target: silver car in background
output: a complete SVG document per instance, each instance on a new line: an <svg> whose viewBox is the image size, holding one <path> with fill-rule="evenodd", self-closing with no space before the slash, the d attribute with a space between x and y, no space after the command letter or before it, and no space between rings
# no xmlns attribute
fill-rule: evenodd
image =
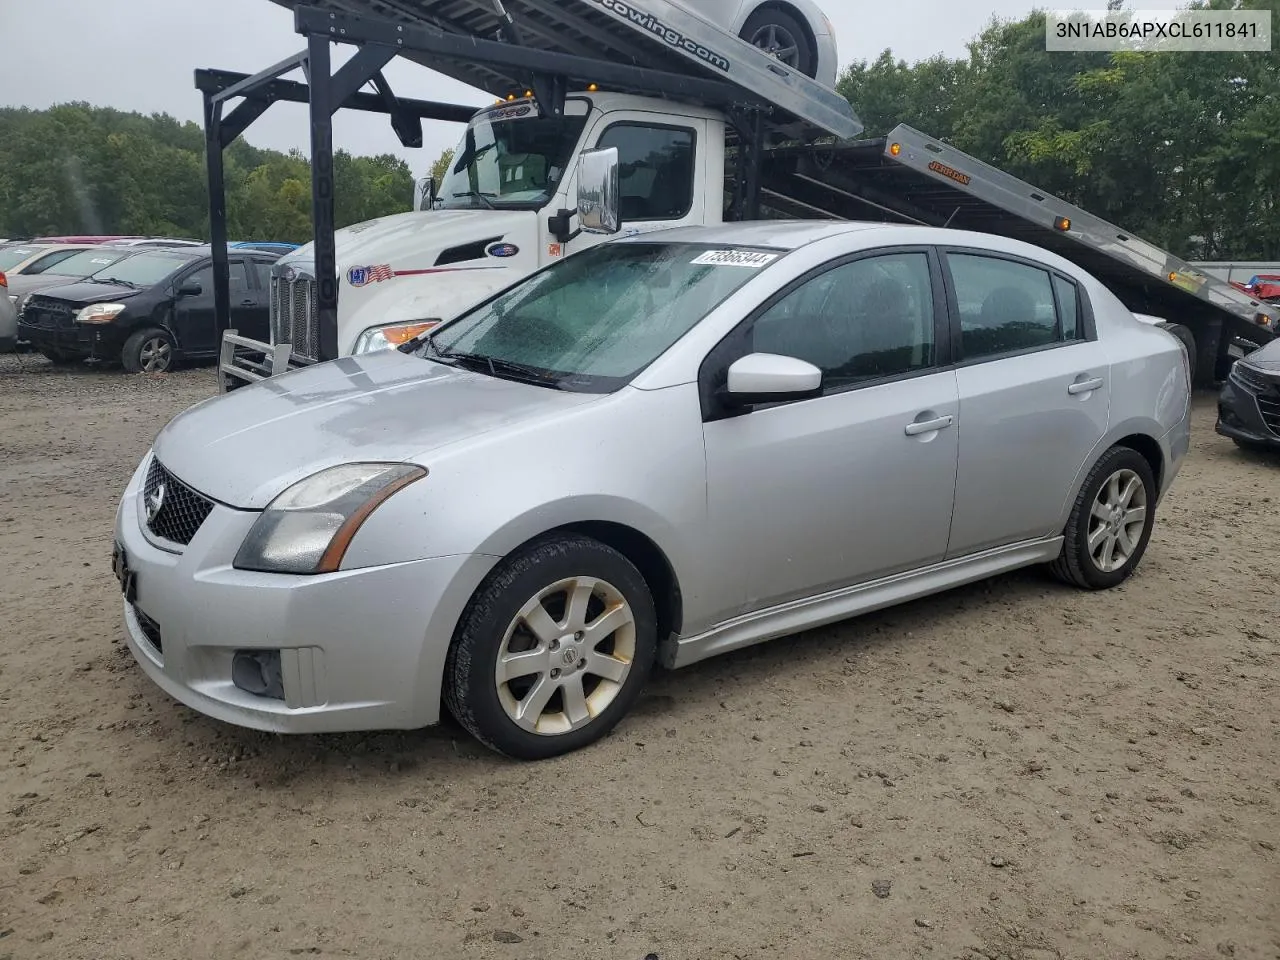
<svg viewBox="0 0 1280 960"><path fill-rule="evenodd" d="M115 559L129 647L143 670L172 697L223 721L281 733L424 727L439 721L443 704L481 742L516 758L544 758L592 743L624 717L655 664L671 668L1029 565L1046 564L1065 582L1094 591L1120 585L1141 562L1159 505L1189 449L1189 373L1179 340L1137 319L1092 276L1056 255L1014 240L943 229L868 224L779 222L662 231L607 243L530 276L437 330L397 349L317 365L200 403L166 425L128 483L117 514Z"/></svg>

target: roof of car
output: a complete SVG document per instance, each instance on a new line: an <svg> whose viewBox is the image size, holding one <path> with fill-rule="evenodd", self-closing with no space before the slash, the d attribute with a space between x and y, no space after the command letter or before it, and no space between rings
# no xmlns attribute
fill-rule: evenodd
<svg viewBox="0 0 1280 960"><path fill-rule="evenodd" d="M657 234L646 232L625 239L634 242L643 242L658 239L665 243L688 243L767 247L786 250L793 250L832 236L887 227L881 223L813 220L763 220L735 222L712 226L692 226L661 230Z"/></svg>

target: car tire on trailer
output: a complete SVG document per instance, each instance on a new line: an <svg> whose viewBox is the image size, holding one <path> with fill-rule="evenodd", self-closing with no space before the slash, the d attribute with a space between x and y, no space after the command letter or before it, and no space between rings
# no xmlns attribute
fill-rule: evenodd
<svg viewBox="0 0 1280 960"><path fill-rule="evenodd" d="M746 21L740 33L741 38L773 55L783 62L811 78L816 77L818 66L818 52L804 25L789 13L776 9L761 9L753 13Z"/></svg>
<svg viewBox="0 0 1280 960"><path fill-rule="evenodd" d="M177 350L175 342L171 334L157 326L136 331L126 341L121 352L121 361L125 370L130 373L161 373L170 371L175 368Z"/></svg>
<svg viewBox="0 0 1280 960"><path fill-rule="evenodd" d="M1191 373L1192 384L1195 380L1197 358L1197 346L1193 332L1187 327L1181 324L1173 323L1166 323L1163 328L1179 339L1187 350Z"/></svg>
<svg viewBox="0 0 1280 960"><path fill-rule="evenodd" d="M1073 506L1064 533L1064 542L1060 556L1050 565L1052 572L1064 582L1085 589L1096 590L1113 588L1128 578L1138 566L1147 547L1153 526L1158 491L1151 467L1143 456L1131 448L1118 446L1107 451L1089 472Z"/></svg>
<svg viewBox="0 0 1280 960"><path fill-rule="evenodd" d="M639 695L655 660L657 625L654 600L642 574L623 554L600 542L577 534L538 540L502 562L483 583L463 614L446 660L443 700L450 712L474 738L504 755L523 760L544 759L577 750L605 736L626 714Z"/></svg>

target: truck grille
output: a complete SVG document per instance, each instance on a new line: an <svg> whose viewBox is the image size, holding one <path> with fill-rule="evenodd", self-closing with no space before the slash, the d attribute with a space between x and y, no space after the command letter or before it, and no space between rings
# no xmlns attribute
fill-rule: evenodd
<svg viewBox="0 0 1280 960"><path fill-rule="evenodd" d="M1238 363L1232 371L1234 379L1254 396L1264 423L1273 434L1280 436L1280 377L1267 374Z"/></svg>
<svg viewBox="0 0 1280 960"><path fill-rule="evenodd" d="M316 302L316 281L308 277L300 275L291 280L280 276L271 277L271 293L270 318L272 343L290 343L294 353L304 359L314 360L318 353L318 316Z"/></svg>
<svg viewBox="0 0 1280 960"><path fill-rule="evenodd" d="M49 298L33 296L27 300L22 312L22 323L43 329L67 330L74 328L74 318L76 311L71 305Z"/></svg>
<svg viewBox="0 0 1280 960"><path fill-rule="evenodd" d="M144 484L143 499L147 528L156 536L184 546L189 544L214 507L214 502L182 482L162 465L158 459L153 458Z"/></svg>

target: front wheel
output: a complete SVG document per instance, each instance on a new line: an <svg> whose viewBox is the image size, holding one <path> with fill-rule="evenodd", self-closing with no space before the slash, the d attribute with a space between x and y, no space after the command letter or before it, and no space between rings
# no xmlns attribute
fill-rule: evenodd
<svg viewBox="0 0 1280 960"><path fill-rule="evenodd" d="M774 9L757 10L746 21L739 36L787 65L811 78L816 77L818 68L818 53L803 25L789 13Z"/></svg>
<svg viewBox="0 0 1280 960"><path fill-rule="evenodd" d="M164 373L174 368L176 357L176 345L171 335L165 330L158 328L148 328L134 333L126 340L121 352L121 362L125 370L130 373Z"/></svg>
<svg viewBox="0 0 1280 960"><path fill-rule="evenodd" d="M653 599L642 575L620 552L587 537L571 536L540 541L504 561L479 590L462 617L445 665L444 700L450 712L469 733L494 750L520 760L544 759L579 749L603 737L622 719L639 695L656 656L656 615Z"/></svg>
<svg viewBox="0 0 1280 960"><path fill-rule="evenodd" d="M1095 465L1086 478L1071 512L1064 534L1062 553L1050 566L1054 574L1067 583L1086 589L1107 589L1119 585L1134 572L1146 550L1153 526L1157 491L1152 470L1145 458L1129 447L1112 447Z"/></svg>

